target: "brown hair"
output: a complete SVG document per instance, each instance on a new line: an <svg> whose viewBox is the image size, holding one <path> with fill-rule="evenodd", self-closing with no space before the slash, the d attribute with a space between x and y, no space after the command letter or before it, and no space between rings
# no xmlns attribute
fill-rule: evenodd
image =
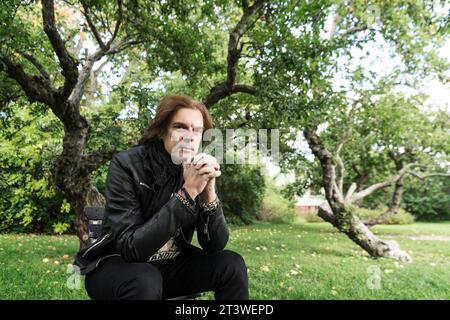
<svg viewBox="0 0 450 320"><path fill-rule="evenodd" d="M157 108L155 116L152 120L149 121L149 126L143 134L139 141L139 145L144 145L152 140L161 139L165 133L175 113L182 108L186 108L195 109L201 112L203 119L203 133L207 130L212 128L212 119L208 109L206 108L204 104L196 100L189 96L181 95L171 95L163 98Z"/></svg>

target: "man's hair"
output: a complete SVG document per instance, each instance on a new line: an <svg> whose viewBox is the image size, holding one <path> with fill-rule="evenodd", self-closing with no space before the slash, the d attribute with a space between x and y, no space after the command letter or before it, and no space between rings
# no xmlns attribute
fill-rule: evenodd
<svg viewBox="0 0 450 320"><path fill-rule="evenodd" d="M150 141L163 138L163 137L167 130L173 117L179 109L186 108L195 109L201 112L203 119L203 133L207 130L212 128L212 119L208 109L206 108L204 104L196 100L189 96L181 95L171 95L163 98L157 108L155 116L152 120L149 121L149 125L143 134L139 141L139 145L144 145Z"/></svg>

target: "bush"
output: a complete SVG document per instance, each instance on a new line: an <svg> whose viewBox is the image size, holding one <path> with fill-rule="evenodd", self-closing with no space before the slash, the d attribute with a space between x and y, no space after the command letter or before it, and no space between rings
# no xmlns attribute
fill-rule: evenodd
<svg viewBox="0 0 450 320"><path fill-rule="evenodd" d="M262 175L260 167L256 165L242 164L222 164L221 169L222 175L218 178L217 183L218 195L221 200L224 213L229 223L239 225L252 223L255 219L260 210L264 194L265 186L264 176Z"/></svg>
<svg viewBox="0 0 450 320"><path fill-rule="evenodd" d="M291 200L286 199L282 196L280 190L276 186L272 179L266 179L266 189L264 195L262 206L261 210L257 217L259 221L260 220L268 221L273 222L293 222L296 216L295 211L295 203Z"/></svg>
<svg viewBox="0 0 450 320"><path fill-rule="evenodd" d="M408 212L401 208L397 212L397 213L392 216L382 224L392 224L399 225L410 224L414 222L414 216ZM355 212L358 217L362 220L367 220L379 217L382 214L387 210L387 206L381 206L376 209L371 209L359 207L355 208Z"/></svg>
<svg viewBox="0 0 450 320"><path fill-rule="evenodd" d="M428 179L421 183L413 183L416 182L410 179L411 183L406 184L403 200L404 207L415 216L418 220L425 221L435 221L450 220L450 179L446 177L435 176Z"/></svg>
<svg viewBox="0 0 450 320"><path fill-rule="evenodd" d="M311 212L304 215L304 219L308 222L315 223L320 222L324 222L324 221L321 217L320 218L316 212Z"/></svg>
<svg viewBox="0 0 450 320"><path fill-rule="evenodd" d="M0 181L0 232L29 232L62 233L73 230L71 229L74 218L74 211L67 202L65 195L55 187L50 174L56 156L61 150L61 137L64 130L53 115L44 115L36 118L25 108L16 110L10 123L6 123L5 127L0 134L0 170L1 174Z"/></svg>

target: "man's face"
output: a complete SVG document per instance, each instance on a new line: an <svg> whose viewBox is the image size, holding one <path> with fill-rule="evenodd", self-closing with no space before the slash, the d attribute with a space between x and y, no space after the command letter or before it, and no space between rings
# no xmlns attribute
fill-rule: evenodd
<svg viewBox="0 0 450 320"><path fill-rule="evenodd" d="M203 118L201 112L195 109L186 108L182 108L175 113L163 139L165 149L172 155L172 159L177 165L188 160L197 154L202 139L203 127Z"/></svg>

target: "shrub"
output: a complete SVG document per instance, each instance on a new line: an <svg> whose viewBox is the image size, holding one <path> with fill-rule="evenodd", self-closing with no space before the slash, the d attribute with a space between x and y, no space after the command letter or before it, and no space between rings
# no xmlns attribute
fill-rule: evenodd
<svg viewBox="0 0 450 320"><path fill-rule="evenodd" d="M435 176L428 179L421 183L413 183L414 181L410 179L411 183L408 183L405 188L405 192L403 198L403 206L419 220L426 221L435 221L450 220L450 179L446 177Z"/></svg>
<svg viewBox="0 0 450 320"><path fill-rule="evenodd" d="M396 225L410 224L414 222L414 216L400 207L397 212L397 213L392 216L386 220L383 224L398 224ZM387 210L387 206L381 206L376 209L371 209L359 207L355 208L355 212L358 217L362 220L367 220L379 217L384 212Z"/></svg>
<svg viewBox="0 0 450 320"><path fill-rule="evenodd" d="M286 199L281 195L281 191L277 188L273 180L269 179L266 179L266 189L264 195L262 206L261 210L257 217L260 220L275 222L293 222L296 216L295 211L295 203L291 200Z"/></svg>
<svg viewBox="0 0 450 320"><path fill-rule="evenodd" d="M324 222L324 220L318 216L319 215L315 212L311 212L304 215L304 219L308 222L315 223L320 222Z"/></svg>
<svg viewBox="0 0 450 320"><path fill-rule="evenodd" d="M37 118L26 108L18 108L11 119L6 119L5 127L0 133L0 195L0 232L29 232L62 233L71 230L74 214L63 193L56 188L52 180L51 173L56 156L61 150L61 137L64 130L55 116L43 114Z"/></svg>
<svg viewBox="0 0 450 320"><path fill-rule="evenodd" d="M264 177L259 166L246 164L222 164L221 169L222 175L218 178L217 183L218 195L221 200L223 209L228 222L232 224L249 224L253 222L260 210L264 194L265 186Z"/></svg>

